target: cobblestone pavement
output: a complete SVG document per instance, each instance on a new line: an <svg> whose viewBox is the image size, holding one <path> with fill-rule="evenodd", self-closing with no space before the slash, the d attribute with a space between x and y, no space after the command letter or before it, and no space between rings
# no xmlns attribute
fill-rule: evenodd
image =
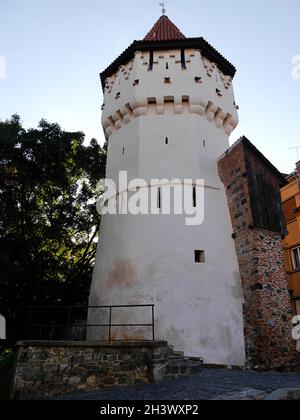
<svg viewBox="0 0 300 420"><path fill-rule="evenodd" d="M300 388L300 373L263 373L229 370L205 369L201 374L193 378L174 381L168 381L157 384L141 385L125 388L118 389L102 390L91 393L80 393L58 398L61 400L108 400L112 401L117 400L121 400L125 401L129 400L169 400L173 401L180 400L208 400L230 392L238 391L244 388L252 388L265 391L269 393L280 388Z"/></svg>

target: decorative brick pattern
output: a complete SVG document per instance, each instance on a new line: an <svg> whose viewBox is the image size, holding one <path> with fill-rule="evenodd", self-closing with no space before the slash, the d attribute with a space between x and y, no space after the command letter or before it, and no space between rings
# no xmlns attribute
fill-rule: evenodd
<svg viewBox="0 0 300 420"><path fill-rule="evenodd" d="M282 242L281 224L282 212L280 198L280 186L282 178L278 171L267 160L247 139L243 138L220 158L218 165L220 177L226 188L228 201L233 227L233 232L239 264L245 301L244 312L245 337L248 363L251 368L288 370L296 368L297 362L296 346L291 336L293 311L287 285L287 276L284 268ZM264 173L263 185L272 190L267 197L263 196L262 186L258 181Z"/></svg>

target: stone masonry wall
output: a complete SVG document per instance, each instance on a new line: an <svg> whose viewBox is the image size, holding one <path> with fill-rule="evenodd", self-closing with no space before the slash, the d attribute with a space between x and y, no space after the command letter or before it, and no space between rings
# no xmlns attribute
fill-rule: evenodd
<svg viewBox="0 0 300 420"><path fill-rule="evenodd" d="M108 387L119 387L143 383L148 383L161 380L164 376L167 363L168 346L166 342L124 343L86 343L20 342L18 346L18 358L10 398L19 400L44 399L59 394L64 394L81 391L92 391Z"/></svg>
<svg viewBox="0 0 300 420"><path fill-rule="evenodd" d="M276 176L268 166L265 159L255 155L252 150L247 149L247 142L239 141L218 161L220 177L226 189L229 209L231 216L236 249L239 263L245 301L244 308L244 318L245 338L248 364L251 368L270 369L294 369L296 365L296 346L291 336L293 311L287 285L287 275L284 269L283 252L281 241L281 233L255 227L256 222L253 216L255 203L253 199L253 187L251 180L255 173L251 173L250 177L247 161L256 159L260 160L257 165L252 165L252 168L267 165L266 174L270 179L266 181L276 189Z"/></svg>
<svg viewBox="0 0 300 420"><path fill-rule="evenodd" d="M236 246L242 280L245 301L244 312L245 335L247 354L247 360L250 367L270 370L277 369L283 370L294 369L296 365L296 345L291 336L293 312L287 286L287 277L283 265L283 251L281 245L281 235L276 233L262 230L254 230L246 229L236 234Z"/></svg>

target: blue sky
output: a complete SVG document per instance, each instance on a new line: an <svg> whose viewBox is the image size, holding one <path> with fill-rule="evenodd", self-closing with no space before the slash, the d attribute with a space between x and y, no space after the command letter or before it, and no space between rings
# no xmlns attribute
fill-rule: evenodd
<svg viewBox="0 0 300 420"><path fill-rule="evenodd" d="M0 0L0 54L6 58L6 80L0 80L0 119L4 120L14 113L19 113L26 127L36 126L41 117L60 124L65 130L84 131L88 138L94 137L103 142L103 136L100 121L100 108L102 101L99 73L135 39L142 39L160 16L158 0L129 1L77 0ZM186 36L203 36L235 65L238 71L234 81L236 100L240 107L240 125L231 137L231 143L244 133L282 172L291 172L297 159L296 153L288 148L300 145L300 81L292 79L292 58L300 53L300 33L299 28L300 0L217 0L210 2L195 0L167 0L166 5L168 15Z"/></svg>

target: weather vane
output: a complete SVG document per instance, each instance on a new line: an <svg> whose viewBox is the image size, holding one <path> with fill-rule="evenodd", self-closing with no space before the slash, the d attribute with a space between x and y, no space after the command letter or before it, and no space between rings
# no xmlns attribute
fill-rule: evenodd
<svg viewBox="0 0 300 420"><path fill-rule="evenodd" d="M297 162L299 162L299 154L300 146L296 146L296 147L289 148L289 150L295 150L295 151L297 155Z"/></svg>
<svg viewBox="0 0 300 420"><path fill-rule="evenodd" d="M162 14L165 15L166 13L165 5L165 1L162 2L158 4L162 7Z"/></svg>

